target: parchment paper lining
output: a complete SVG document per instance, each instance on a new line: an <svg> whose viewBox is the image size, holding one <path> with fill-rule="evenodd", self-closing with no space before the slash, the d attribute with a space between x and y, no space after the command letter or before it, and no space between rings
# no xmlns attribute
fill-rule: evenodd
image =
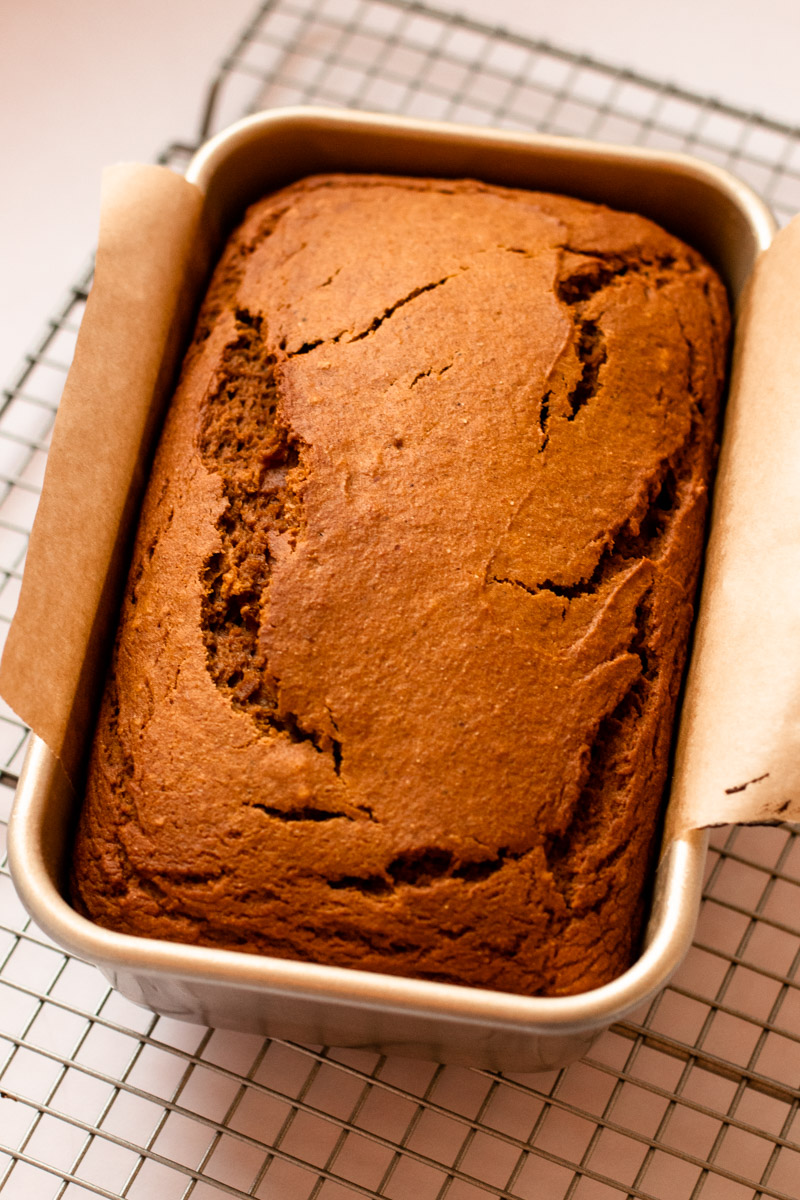
<svg viewBox="0 0 800 1200"><path fill-rule="evenodd" d="M800 819L800 217L795 217L760 258L742 300L722 450L714 495L713 516L691 666L686 689L674 772L668 834L715 824Z"/></svg>
<svg viewBox="0 0 800 1200"><path fill-rule="evenodd" d="M0 665L0 694L61 760L72 779L78 772L124 569L132 520L141 494L153 432L170 386L208 261L200 190L163 167L123 166L105 172L95 278L54 431L44 488L31 539L19 604ZM759 260L742 306L701 604L677 750L667 837L711 824L800 819L800 396L800 221L798 217Z"/></svg>
<svg viewBox="0 0 800 1200"><path fill-rule="evenodd" d="M145 480L153 431L169 391L206 264L199 227L201 191L164 167L123 165L104 171L99 238L94 278L73 361L55 423L42 495L31 536L17 613L9 631L0 668L0 693L19 716L48 744L73 779L80 764L108 638L118 602L118 583L125 568L129 534Z"/></svg>

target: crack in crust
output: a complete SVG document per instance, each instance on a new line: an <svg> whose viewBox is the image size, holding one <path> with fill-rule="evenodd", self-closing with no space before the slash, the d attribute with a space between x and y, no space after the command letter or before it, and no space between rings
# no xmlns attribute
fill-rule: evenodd
<svg viewBox="0 0 800 1200"><path fill-rule="evenodd" d="M351 329L343 329L337 334L328 338L320 338L303 344L296 349L288 352L287 357L292 358L307 354L322 345L333 345L343 341L350 343L365 339L377 330L400 309L422 295L437 289L468 268L464 267L460 270L435 281L415 288L375 317L367 327L355 334ZM287 344L285 338L281 343L281 350L286 352Z"/></svg>
<svg viewBox="0 0 800 1200"><path fill-rule="evenodd" d="M604 338L597 321L584 319L577 328L576 353L582 367L581 376L567 397L569 408L568 420L574 420L581 408L585 406L595 394L598 388L600 371L607 358Z"/></svg>
<svg viewBox="0 0 800 1200"><path fill-rule="evenodd" d="M224 350L218 380L205 401L198 445L203 464L221 478L227 503L217 525L223 547L205 560L201 574L204 590L202 622L208 669L216 685L238 710L248 713L262 734L282 734L294 742L309 742L317 751L331 754L336 775L341 774L342 742L321 731L306 728L296 714L280 710L278 681L271 674L259 640L262 612L268 595L271 569L270 535L280 534L293 546L304 531L303 494L303 443L281 420L275 357L265 347L261 319L240 308L236 314L236 336Z"/></svg>
<svg viewBox="0 0 800 1200"><path fill-rule="evenodd" d="M569 312L573 323L572 348L581 367L580 376L565 397L566 419L572 422L598 391L602 367L607 360L605 337L598 317L584 318L583 314L589 302L598 294L619 285L620 281L635 275L657 290L672 278L669 273L676 260L672 254L662 254L651 258L633 259L597 251L584 252L564 244L561 248L562 258L561 269L556 285L556 295ZM543 438L538 451L543 452L549 443L548 423L553 392L549 389L542 397L538 423ZM692 346L687 340L691 366Z"/></svg>
<svg viewBox="0 0 800 1200"><path fill-rule="evenodd" d="M207 340L216 322L227 306L231 295L235 293L246 269L247 261L253 253L275 230L287 210L286 205L272 212L259 225L253 236L249 240L237 239L229 242L214 273L199 316L192 346L193 350Z"/></svg>
<svg viewBox="0 0 800 1200"><path fill-rule="evenodd" d="M501 868L507 860L518 860L523 854L511 854L507 849L501 848L494 857L479 860L461 861L449 850L438 847L425 847L402 854L391 861L383 873L364 876L349 875L327 880L328 886L335 890L348 889L375 896L390 896L398 887L427 888L441 880L454 879L474 883L487 879Z"/></svg>
<svg viewBox="0 0 800 1200"><path fill-rule="evenodd" d="M545 840L545 857L556 886L568 907L574 911L584 907L596 908L603 900L613 882L612 869L625 852L630 841L630 829L613 836L613 822L621 807L621 799L633 776L634 760L630 752L637 739L637 728L652 701L661 667L652 652L653 625L651 596L649 588L636 609L634 634L628 649L641 660L641 672L612 711L603 716L590 740L585 759L584 777L565 832L551 833ZM579 894L581 875L588 865L596 883L589 904L581 904ZM610 847L600 858L592 857L593 848L604 843Z"/></svg>
<svg viewBox="0 0 800 1200"><path fill-rule="evenodd" d="M673 519L692 487L692 467L698 444L691 434L671 458L666 460L651 481L649 502L643 516L631 516L611 535L591 575L572 584L559 584L548 578L532 585L515 578L487 574L487 582L517 587L534 596L545 590L568 600L588 595L595 595L616 577L629 569L632 564L646 559L655 563L660 558Z"/></svg>

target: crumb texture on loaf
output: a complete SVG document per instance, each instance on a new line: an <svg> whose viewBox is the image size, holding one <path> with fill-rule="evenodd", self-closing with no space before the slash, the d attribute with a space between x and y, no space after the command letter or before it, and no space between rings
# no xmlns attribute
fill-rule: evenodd
<svg viewBox="0 0 800 1200"><path fill-rule="evenodd" d="M728 329L726 296L715 274L696 253L643 218L560 197L461 182L332 175L305 180L255 205L229 241L209 289L155 460L94 745L76 848L73 890L77 906L104 925L126 932L532 994L568 994L607 982L627 966L636 948L699 567Z"/></svg>

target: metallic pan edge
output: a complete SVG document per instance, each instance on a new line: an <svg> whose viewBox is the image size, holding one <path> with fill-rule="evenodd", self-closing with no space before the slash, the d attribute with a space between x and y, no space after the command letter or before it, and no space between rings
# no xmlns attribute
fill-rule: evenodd
<svg viewBox="0 0 800 1200"><path fill-rule="evenodd" d="M628 971L606 986L569 998L530 997L132 937L109 932L80 917L62 897L76 799L59 763L35 736L24 766L8 831L9 859L21 899L45 932L67 950L93 963L129 998L170 1016L316 1043L366 1047L493 1069L536 1070L565 1064L585 1052L600 1032L651 997L670 977L691 943L700 898L707 837L700 831L662 847L644 953ZM306 108L279 110L247 118L211 140L193 159L187 177L206 194L206 216L218 242L249 201L292 180L317 171L375 171L418 175L471 176L508 185L562 191L645 213L693 243L714 262L736 299L759 252L768 246L775 228L769 212L751 190L722 170L686 156L558 138L486 130L375 115Z"/></svg>

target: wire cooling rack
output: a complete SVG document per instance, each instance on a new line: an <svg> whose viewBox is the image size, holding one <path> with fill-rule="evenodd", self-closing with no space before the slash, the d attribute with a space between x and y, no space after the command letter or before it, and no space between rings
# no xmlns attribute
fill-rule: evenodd
<svg viewBox="0 0 800 1200"><path fill-rule="evenodd" d="M603 1036L583 1062L556 1073L504 1075L214 1031L153 1016L115 994L95 969L61 952L28 919L0 860L0 1190L3 1200L44 1200L96 1196L167 1200L254 1196L274 1200L348 1200L362 1196L410 1200L472 1200L501 1196L548 1200L800 1198L800 840L791 826L718 830L714 835L697 938L684 966L654 1001ZM224 64L210 92L203 130L210 133L248 110L280 104L316 102L595 137L688 151L731 168L764 195L782 222L800 205L800 131L519 37L397 0L277 0L261 8ZM13 612L53 421L85 301L88 278L73 290L0 410L0 628L4 634ZM0 852L27 731L11 712L0 709ZM180 168L188 148L172 147L168 161Z"/></svg>

